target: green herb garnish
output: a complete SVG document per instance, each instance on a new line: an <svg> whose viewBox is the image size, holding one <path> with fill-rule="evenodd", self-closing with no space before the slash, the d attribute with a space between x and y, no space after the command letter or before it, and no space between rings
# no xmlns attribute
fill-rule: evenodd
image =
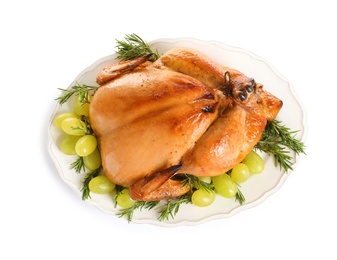
<svg viewBox="0 0 337 260"><path fill-rule="evenodd" d="M101 167L87 174L82 183L83 185L82 190L81 188L82 196L82 200L90 199L91 198L90 195L89 182L95 177L97 177L101 169Z"/></svg>
<svg viewBox="0 0 337 260"><path fill-rule="evenodd" d="M159 54L157 50L153 52L148 44L148 43L135 34L127 34L124 39L125 40L117 40L116 38L116 49L117 59L124 61L127 60L132 60L148 54L153 53L153 54L149 60L154 61L158 59L160 55Z"/></svg>
<svg viewBox="0 0 337 260"><path fill-rule="evenodd" d="M83 104L87 102L87 103L91 103L89 101L89 94L94 95L95 91L99 88L96 86L91 86L83 84L82 85L76 84L69 89L65 89L59 88L58 89L62 91L62 93L59 97L55 99L61 105L68 101L70 97L74 96L79 95L80 97L79 101Z"/></svg>
<svg viewBox="0 0 337 260"><path fill-rule="evenodd" d="M183 181L183 186L186 186L191 188L191 190L193 189L197 189L199 188L207 191L210 192L214 190L214 185L211 183L207 183L201 180L197 177L189 174L184 174L180 175L183 176L182 183Z"/></svg>
<svg viewBox="0 0 337 260"><path fill-rule="evenodd" d="M128 221L128 222L132 221L133 215L136 210L140 210L140 211L144 208L148 210L150 210L156 206L159 202L160 201L136 201L133 206L129 207L130 208L121 209L117 214L118 217L125 217Z"/></svg>
<svg viewBox="0 0 337 260"><path fill-rule="evenodd" d="M162 207L159 213L160 213L160 215L158 219L160 221L169 220L171 217L173 220L175 216L178 212L180 207L180 205L185 204L191 203L191 194L189 193L184 195L183 195L176 198L168 199L164 205Z"/></svg>
<svg viewBox="0 0 337 260"><path fill-rule="evenodd" d="M245 198L243 194L239 188L239 185L237 184L238 187L237 192L235 195L235 200L239 202L241 204L239 205L243 205L245 201Z"/></svg>
<svg viewBox="0 0 337 260"><path fill-rule="evenodd" d="M83 162L83 157L79 156L78 156L76 160L72 163L70 165L70 169L75 169L76 173L81 173L81 171L85 171L84 160Z"/></svg>
<svg viewBox="0 0 337 260"><path fill-rule="evenodd" d="M301 153L305 154L305 147L304 143L294 137L298 131L291 131L287 126L281 125L281 121L277 120L272 121L268 122L260 141L255 145L255 149L257 149L266 153L274 158L275 165L280 167L280 169L284 169L286 173L290 170L293 170L292 165L292 160L293 158L290 154L290 150L294 151L296 155Z"/></svg>

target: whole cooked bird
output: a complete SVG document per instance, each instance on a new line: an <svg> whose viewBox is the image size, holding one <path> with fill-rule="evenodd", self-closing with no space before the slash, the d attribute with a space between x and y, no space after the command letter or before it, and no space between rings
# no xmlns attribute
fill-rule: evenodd
<svg viewBox="0 0 337 260"><path fill-rule="evenodd" d="M131 197L136 200L150 201L166 199L182 195L189 191L189 187L184 186L177 176L182 173L197 176L214 176L222 174L241 162L260 139L268 120L274 120L282 106L282 101L263 89L262 85L237 70L218 64L199 51L188 48L174 48L165 53L155 62L148 61L151 54L133 60L120 62L103 68L97 78L97 83L101 85L92 99L89 116L91 126L98 140L104 173L113 183L130 188Z"/></svg>

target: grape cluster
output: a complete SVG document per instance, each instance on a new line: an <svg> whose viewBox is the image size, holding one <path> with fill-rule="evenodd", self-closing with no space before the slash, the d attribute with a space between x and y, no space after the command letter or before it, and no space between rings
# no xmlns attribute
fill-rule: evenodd
<svg viewBox="0 0 337 260"><path fill-rule="evenodd" d="M64 135L63 139L60 145L60 149L64 154L69 155L77 155L83 158L83 162L85 167L90 170L95 170L101 167L101 157L97 145L97 140L95 136L91 134L87 126L87 124L83 118L87 118L89 113L89 103L81 104L81 103L78 97L75 100L74 108L74 112L67 112L60 114L56 116L53 122L55 126L59 129L63 131Z"/></svg>
<svg viewBox="0 0 337 260"><path fill-rule="evenodd" d="M214 190L206 190L198 188L193 192L192 197L192 203L197 206L202 207L208 206L214 202L216 193L226 198L232 198L236 196L238 192L238 185L243 182L244 182L253 174L260 174L264 169L264 162L262 158L259 154L252 150L245 158L243 161L231 169L230 171L217 176L211 177L199 177L200 180L205 182L212 183L214 187Z"/></svg>
<svg viewBox="0 0 337 260"><path fill-rule="evenodd" d="M89 95L89 102L83 102L80 98L80 94L75 98L74 105L74 110L71 112L65 112L57 115L53 121L53 124L65 134L60 145L60 150L67 155L77 155L83 159L83 163L85 168L91 171L95 171L101 167L101 156L97 144L97 138L92 134L88 128L88 123L86 119L89 115L90 102L91 96ZM98 194L108 194L114 191L117 186L104 175L99 175L91 179L88 185L89 191ZM130 198L129 190L126 188L121 190L116 199L116 204L123 208L129 208L136 202Z"/></svg>

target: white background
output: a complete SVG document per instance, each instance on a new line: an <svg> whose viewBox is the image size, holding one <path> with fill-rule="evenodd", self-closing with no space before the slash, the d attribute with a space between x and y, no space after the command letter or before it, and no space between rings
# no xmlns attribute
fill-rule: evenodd
<svg viewBox="0 0 337 260"><path fill-rule="evenodd" d="M333 1L173 1L83 1L32 1L1 1L0 8L1 121L0 136L1 161L0 214L0 253L2 259L110 259L120 257L128 259L207 259L320 259L336 259L337 224L336 159L336 133L333 125L336 120L336 45L336 10L333 6ZM104 213L82 201L60 178L48 154L47 147L47 130L48 122L56 104L54 100L59 94L58 88L66 88L82 70L100 58L114 52L115 39L120 39L130 33L135 33L149 41L159 38L191 37L203 40L214 40L246 49L266 59L292 83L307 112L309 130L306 138L307 156L302 157L298 166L290 175L279 191L258 206L239 213L228 219L216 220L196 226L166 228L143 224L129 224L124 220Z"/></svg>

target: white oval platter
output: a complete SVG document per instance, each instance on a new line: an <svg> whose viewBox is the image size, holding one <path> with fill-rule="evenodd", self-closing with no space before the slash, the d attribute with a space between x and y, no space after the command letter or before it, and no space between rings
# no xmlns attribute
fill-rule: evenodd
<svg viewBox="0 0 337 260"><path fill-rule="evenodd" d="M306 116L305 111L290 82L279 73L270 63L247 50L230 46L214 41L204 41L188 38L178 38L176 39L159 39L149 43L152 50L158 49L159 55L174 47L191 47L200 50L217 62L226 66L234 68L253 78L264 85L264 88L282 100L284 104L277 118L290 129L299 131L295 138L304 141L307 129ZM163 226L197 225L215 219L230 217L241 211L257 205L279 189L291 172L286 173L275 166L272 158L262 154L265 161L265 169L262 174L251 176L240 188L246 199L245 203L241 205L233 199L228 199L218 196L213 204L205 208L201 208L188 204L183 204L174 218L167 221L158 221L159 213L155 210L146 210L136 211L133 216L132 223L144 223ZM74 161L76 157L64 155L59 148L61 133L52 123L55 116L63 112L73 110L65 103L63 106L56 105L55 109L50 119L48 130L49 135L48 148L51 157L62 180L74 190L81 200L82 182L85 174L78 174L68 166ZM69 87L77 83L91 85L97 85L95 81L98 72L105 66L116 62L116 53L98 60L93 64L82 71L74 80ZM91 194L91 199L84 200L88 203L107 213L116 216L120 208L115 208L112 199L112 195L103 195ZM299 159L298 155L290 153L293 158L293 169L295 169Z"/></svg>

